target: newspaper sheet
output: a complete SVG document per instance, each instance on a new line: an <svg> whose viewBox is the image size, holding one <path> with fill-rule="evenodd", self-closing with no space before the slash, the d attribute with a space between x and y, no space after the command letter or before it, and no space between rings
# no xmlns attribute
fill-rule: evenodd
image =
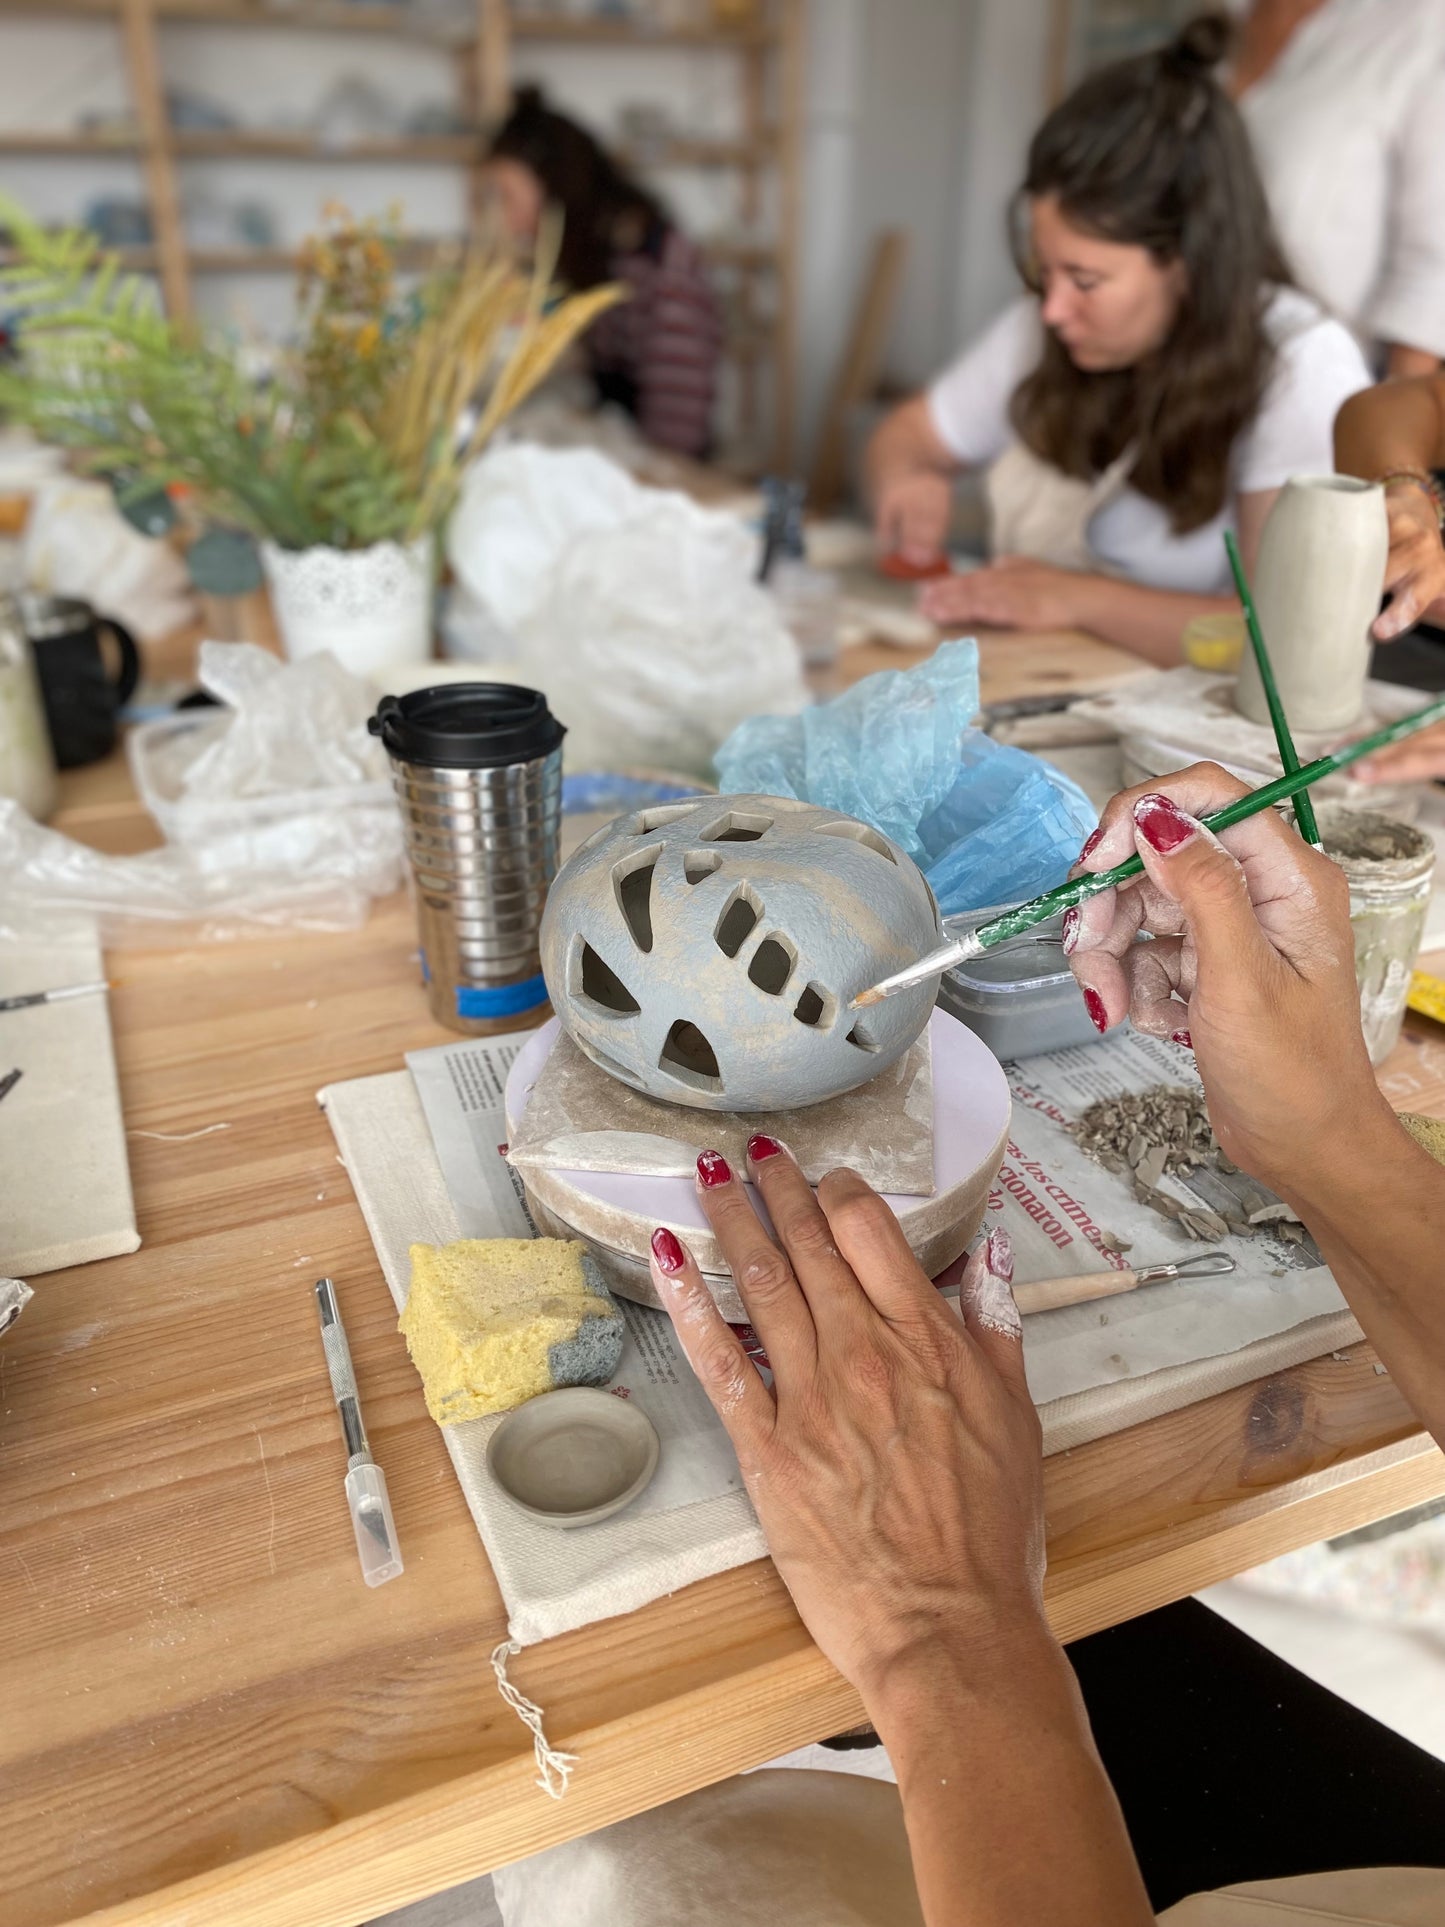
<svg viewBox="0 0 1445 1927"><path fill-rule="evenodd" d="M1123 1030L1100 1042L1005 1065L1014 1098L1009 1144L988 1204L988 1221L1004 1224L1014 1240L1020 1282L1106 1272L1188 1256L1203 1249L1169 1220L1137 1201L1125 1180L1085 1156L1066 1126L1098 1098L1160 1085L1199 1085L1191 1056L1172 1045ZM1226 1353L1344 1307L1342 1297L1312 1240L1296 1245L1267 1234L1219 1242L1236 1259L1237 1271L1223 1277L1171 1282L1099 1302L1036 1315L1026 1321L1025 1346L1030 1388L1037 1404ZM506 1133L503 1096L507 1069L527 1036L475 1040L408 1056L445 1179L467 1236L534 1236L521 1199L520 1183L501 1155ZM1163 1182L1183 1203L1202 1204L1238 1221L1243 1198L1264 1188L1243 1174L1229 1175L1211 1169ZM661 1315L632 1307L650 1330L660 1330L679 1377L698 1403L697 1424L712 1433L709 1478L738 1477L730 1450ZM1129 1248L1124 1256L1109 1252L1105 1236ZM662 1386L647 1390L660 1406ZM638 1399L659 1424L645 1394ZM684 1429L689 1419L663 1421Z"/></svg>
<svg viewBox="0 0 1445 1927"><path fill-rule="evenodd" d="M1191 1056L1172 1045L1124 1030L1096 1043L1005 1065L1014 1098L1010 1139L988 1207L988 1220L1002 1223L1014 1238L1019 1282L1120 1270L1183 1258L1204 1249L1171 1221L1137 1200L1124 1176L1105 1170L1082 1152L1066 1126L1098 1098L1165 1085L1200 1087ZM1026 1321L1025 1346L1030 1388L1037 1403L1231 1351L1344 1306L1342 1297L1312 1240L1297 1245L1266 1233L1252 1237L1226 1236L1216 1246L1235 1258L1237 1270L1223 1277L1173 1281L1103 1301L1035 1315ZM1203 1204L1238 1222L1248 1216L1242 1200L1265 1189L1246 1175L1201 1168L1186 1181L1168 1177L1162 1185L1183 1203ZM1109 1252L1105 1236L1129 1248L1124 1256Z"/></svg>
<svg viewBox="0 0 1445 1927"><path fill-rule="evenodd" d="M476 1040L408 1054L407 1059L462 1235L474 1238L526 1238L538 1235L524 1203L520 1180L505 1160L507 1132L504 1101L507 1072L531 1032ZM730 1442L678 1344L666 1314L618 1298L628 1328L619 1367L607 1388L637 1404L654 1424L661 1446L658 1470L646 1491L628 1510L628 1517L664 1512L742 1488L742 1478Z"/></svg>

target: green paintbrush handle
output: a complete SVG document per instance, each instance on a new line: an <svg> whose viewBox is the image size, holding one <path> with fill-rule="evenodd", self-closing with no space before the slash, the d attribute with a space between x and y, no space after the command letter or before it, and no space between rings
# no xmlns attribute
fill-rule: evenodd
<svg viewBox="0 0 1445 1927"><path fill-rule="evenodd" d="M1295 772L1300 766L1251 593L1233 533L1226 530L1224 537L1227 556L1241 605L1252 650L1265 694L1283 770L1287 775ZM1296 818L1301 832L1307 841L1318 847L1320 839L1312 805L1306 793L1301 792L1296 801Z"/></svg>
<svg viewBox="0 0 1445 1927"><path fill-rule="evenodd" d="M1201 819L1205 827L1217 833L1297 795L1329 775L1445 717L1444 696L1429 706L1274 780ZM973 934L978 950L986 950L1015 937L1060 912L1142 873L1144 867L1137 853L1107 872L1079 876L977 928Z"/></svg>

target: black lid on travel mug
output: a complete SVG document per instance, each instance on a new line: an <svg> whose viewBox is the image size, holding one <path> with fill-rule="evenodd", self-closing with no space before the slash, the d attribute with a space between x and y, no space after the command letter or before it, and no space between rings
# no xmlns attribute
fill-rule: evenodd
<svg viewBox="0 0 1445 1927"><path fill-rule="evenodd" d="M545 694L515 684L479 683L445 684L416 690L402 697L383 696L367 726L393 757L402 762L429 766L478 769L525 763L545 756L560 746L566 729L550 712Z"/></svg>

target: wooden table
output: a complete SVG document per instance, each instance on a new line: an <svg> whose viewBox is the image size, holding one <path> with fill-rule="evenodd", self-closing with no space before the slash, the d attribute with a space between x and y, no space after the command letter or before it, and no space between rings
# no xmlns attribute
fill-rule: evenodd
<svg viewBox="0 0 1445 1927"><path fill-rule="evenodd" d="M143 1247L136 1255L39 1278L35 1302L0 1347L0 1817L5 1927L85 1920L201 1927L305 1927L354 1922L856 1723L859 1701L814 1650L767 1562L722 1575L636 1613L551 1642L513 1661L512 1677L545 1708L550 1739L581 1757L571 1791L559 1805L537 1791L527 1734L497 1698L488 1656L504 1634L504 1615L483 1551L396 1330L393 1307L315 1092L331 1080L397 1068L404 1050L449 1040L426 1016L407 904L392 900L358 934L116 954L112 1003L126 1119L130 1144ZM1049 1461L1050 1613L1065 1639L1119 1621L1283 1551L1445 1492L1445 1465L1362 1345ZM388 1476L408 1571L375 1593L362 1587L341 1490L343 1459L308 1287L323 1272L338 1279L373 1443ZM986 698L1111 680L1135 661L1082 638L1010 638L984 642ZM152 838L115 763L69 779L60 824L102 848L132 851ZM1414 1019L1383 1077L1392 1100L1445 1115L1445 1037Z"/></svg>

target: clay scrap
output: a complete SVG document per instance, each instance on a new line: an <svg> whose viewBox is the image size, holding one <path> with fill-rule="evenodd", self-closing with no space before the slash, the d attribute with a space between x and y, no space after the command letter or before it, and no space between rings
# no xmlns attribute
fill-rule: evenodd
<svg viewBox="0 0 1445 1927"><path fill-rule="evenodd" d="M1143 1092L1127 1092L1095 1102L1069 1127L1083 1151L1103 1167L1129 1178L1136 1199L1177 1224L1192 1240L1214 1242L1231 1233L1245 1237L1268 1233L1299 1245L1308 1234L1291 1209L1260 1187L1245 1193L1239 1203L1239 1215L1225 1215L1200 1203L1186 1203L1161 1187L1164 1177L1186 1179L1200 1167L1230 1176L1237 1172L1214 1137L1201 1089L1160 1085Z"/></svg>

